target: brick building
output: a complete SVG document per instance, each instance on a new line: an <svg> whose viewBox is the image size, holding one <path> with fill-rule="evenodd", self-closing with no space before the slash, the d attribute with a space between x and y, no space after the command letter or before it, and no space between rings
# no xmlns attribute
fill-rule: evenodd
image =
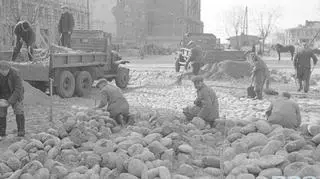
<svg viewBox="0 0 320 179"><path fill-rule="evenodd" d="M75 29L88 29L89 25L88 12L88 0L2 0L0 3L0 47L2 50L11 49L13 45L14 40L14 36L12 32L14 26L20 18L20 20L27 20L34 25L37 21L34 21L35 17L35 11L38 4L39 6L39 10L37 14L37 20L40 26L41 32L45 37L49 37L46 40L55 42L56 44L59 37L57 28L60 17L62 12L61 7L62 4L68 4L74 17L75 21Z"/></svg>
<svg viewBox="0 0 320 179"><path fill-rule="evenodd" d="M286 29L285 34L285 44L291 44L295 45L298 44L303 41L308 43L309 42L311 41L320 30L320 21L310 21L306 20L305 23L305 25L299 25L299 26L294 28ZM314 40L314 44L317 43L319 43L320 39L320 35L318 35L318 37Z"/></svg>
<svg viewBox="0 0 320 179"><path fill-rule="evenodd" d="M117 23L117 38L126 43L140 43L155 44L167 47L176 47L182 39L182 37L185 33L190 32L203 33L203 22L201 21L200 12L201 0L118 0L117 5L112 9Z"/></svg>

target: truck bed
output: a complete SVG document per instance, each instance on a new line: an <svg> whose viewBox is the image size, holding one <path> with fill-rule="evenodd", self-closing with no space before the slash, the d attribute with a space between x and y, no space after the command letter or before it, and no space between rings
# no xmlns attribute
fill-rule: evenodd
<svg viewBox="0 0 320 179"><path fill-rule="evenodd" d="M98 52L94 52L92 53L60 53L52 54L51 57L42 61L30 62L10 62L13 67L17 68L20 72L24 80L31 81L49 81L49 72L52 70L62 68L67 68L88 67L93 66L106 65L111 64L111 60L108 60L106 53Z"/></svg>
<svg viewBox="0 0 320 179"><path fill-rule="evenodd" d="M43 62L45 63L37 63L33 64L29 62L23 62L19 63L15 62L11 62L12 66L20 71L20 73L24 80L29 81L49 81L49 73L50 69L49 67L49 63Z"/></svg>

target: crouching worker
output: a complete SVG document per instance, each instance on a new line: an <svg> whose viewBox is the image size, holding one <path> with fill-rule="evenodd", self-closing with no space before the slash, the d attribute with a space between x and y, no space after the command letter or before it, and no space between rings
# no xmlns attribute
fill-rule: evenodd
<svg viewBox="0 0 320 179"><path fill-rule="evenodd" d="M188 107L183 109L183 112L186 117L188 121L190 121L195 117L200 117L211 125L212 128L215 119L219 118L219 105L217 96L213 89L205 85L203 77L199 76L196 76L192 78L192 80L197 91L197 97L195 101L194 102L194 106Z"/></svg>
<svg viewBox="0 0 320 179"><path fill-rule="evenodd" d="M128 122L129 118L129 104L123 95L121 90L117 87L109 84L108 83L106 79L101 79L97 81L97 82L94 86L98 88L100 91L101 95L101 99L100 104L94 109L106 108L109 113L110 113L110 117L114 119L118 124L123 126L124 124Z"/></svg>
<svg viewBox="0 0 320 179"><path fill-rule="evenodd" d="M299 127L301 124L301 118L299 106L294 102L290 100L291 95L289 93L285 92L281 94L281 95L278 100L273 101L269 107L266 112L266 115L268 119L268 122L272 124L276 124L280 125L285 128L290 128L294 129Z"/></svg>
<svg viewBox="0 0 320 179"><path fill-rule="evenodd" d="M14 113L16 117L16 121L18 130L18 137L23 137L25 134L25 121L24 110L23 105L24 91L22 80L17 70L11 67L10 63L7 62L2 60L1 62L0 60L0 99L5 102L5 106L1 107L0 108L0 137L1 139L6 136L6 126L7 122L6 118L7 114L7 110L9 106L12 106Z"/></svg>

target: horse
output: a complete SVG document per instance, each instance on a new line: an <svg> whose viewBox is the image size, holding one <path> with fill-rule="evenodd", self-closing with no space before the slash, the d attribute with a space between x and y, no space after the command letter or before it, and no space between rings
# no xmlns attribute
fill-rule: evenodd
<svg viewBox="0 0 320 179"><path fill-rule="evenodd" d="M291 60L293 60L293 58L295 51L295 47L292 45L290 45L284 46L280 44L275 44L277 45L272 45L272 47L271 48L277 51L279 59L278 57L279 62L280 60L280 53L286 52L290 52L291 56Z"/></svg>

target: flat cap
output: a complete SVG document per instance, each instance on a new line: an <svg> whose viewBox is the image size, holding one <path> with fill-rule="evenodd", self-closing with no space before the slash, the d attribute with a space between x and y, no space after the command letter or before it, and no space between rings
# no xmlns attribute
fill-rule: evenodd
<svg viewBox="0 0 320 179"><path fill-rule="evenodd" d="M104 83L108 83L108 81L106 79L102 78L94 82L92 86L94 87L98 87L98 85L101 85L99 84L106 82Z"/></svg>
<svg viewBox="0 0 320 179"><path fill-rule="evenodd" d="M195 76L191 78L191 81L194 82L204 81L204 78L201 76Z"/></svg>
<svg viewBox="0 0 320 179"><path fill-rule="evenodd" d="M4 60L0 60L0 69L2 70L6 70L10 69L11 65L9 62Z"/></svg>

